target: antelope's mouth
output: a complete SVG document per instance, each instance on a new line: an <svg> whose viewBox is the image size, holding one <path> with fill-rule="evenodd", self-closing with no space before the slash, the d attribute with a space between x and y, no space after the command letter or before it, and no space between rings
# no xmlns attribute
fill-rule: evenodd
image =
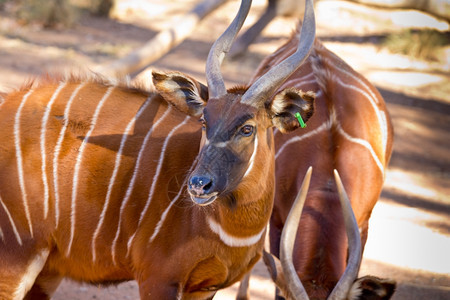
<svg viewBox="0 0 450 300"><path fill-rule="evenodd" d="M206 195L194 195L191 193L189 193L191 198L193 202L200 206L206 206L210 204L216 200L218 193L216 192Z"/></svg>

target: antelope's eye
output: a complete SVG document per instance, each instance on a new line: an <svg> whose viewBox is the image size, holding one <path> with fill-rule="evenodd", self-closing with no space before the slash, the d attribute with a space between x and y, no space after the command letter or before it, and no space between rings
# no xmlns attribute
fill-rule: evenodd
<svg viewBox="0 0 450 300"><path fill-rule="evenodd" d="M248 137L252 135L254 131L254 126L250 125L244 125L244 126L240 128L240 134L243 136Z"/></svg>

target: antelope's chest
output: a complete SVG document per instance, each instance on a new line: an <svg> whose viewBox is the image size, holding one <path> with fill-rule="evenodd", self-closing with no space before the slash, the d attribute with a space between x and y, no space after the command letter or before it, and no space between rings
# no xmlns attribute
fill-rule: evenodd
<svg viewBox="0 0 450 300"><path fill-rule="evenodd" d="M247 249L247 251L237 251L243 253L233 253L237 256L234 259L229 256L224 257L218 256L214 256L208 257L198 262L194 267L190 273L184 288L184 293L192 296L195 295L214 293L218 290L229 286L240 280L253 266L260 258L261 256L260 252L255 249Z"/></svg>

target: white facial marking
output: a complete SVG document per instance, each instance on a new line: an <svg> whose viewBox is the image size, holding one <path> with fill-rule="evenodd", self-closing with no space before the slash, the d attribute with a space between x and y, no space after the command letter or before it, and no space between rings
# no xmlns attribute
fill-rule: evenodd
<svg viewBox="0 0 450 300"><path fill-rule="evenodd" d="M256 134L255 136L254 147L252 155L249 162L249 165L243 177L244 178L250 173L253 168L258 145L258 139Z"/></svg>
<svg viewBox="0 0 450 300"><path fill-rule="evenodd" d="M211 145L218 148L223 148L227 147L228 143L230 142L228 141L224 142L220 142L212 144Z"/></svg>

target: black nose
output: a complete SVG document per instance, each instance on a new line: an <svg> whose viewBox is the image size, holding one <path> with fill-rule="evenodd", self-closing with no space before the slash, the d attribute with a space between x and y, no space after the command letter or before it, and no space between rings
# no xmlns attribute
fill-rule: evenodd
<svg viewBox="0 0 450 300"><path fill-rule="evenodd" d="M189 185L189 189L191 193L198 196L210 194L209 193L213 185L212 182L213 182L211 177L205 176L193 176L190 178Z"/></svg>

